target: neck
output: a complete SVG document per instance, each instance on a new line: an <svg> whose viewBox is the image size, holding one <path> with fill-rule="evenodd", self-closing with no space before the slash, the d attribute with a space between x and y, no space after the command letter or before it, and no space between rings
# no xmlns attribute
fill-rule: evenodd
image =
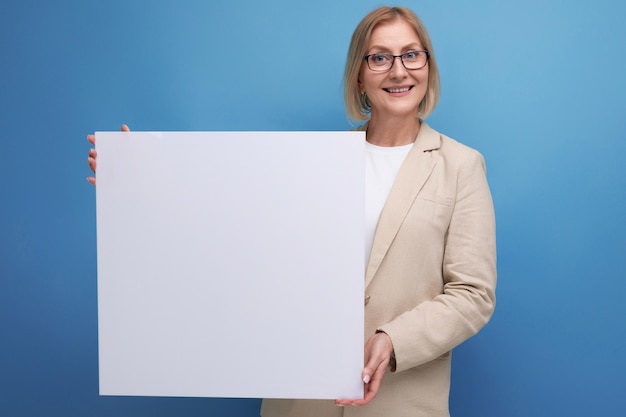
<svg viewBox="0 0 626 417"><path fill-rule="evenodd" d="M373 114L367 126L366 137L367 141L375 145L389 147L406 145L414 142L420 129L421 121L417 118L384 118L383 120L375 118Z"/></svg>

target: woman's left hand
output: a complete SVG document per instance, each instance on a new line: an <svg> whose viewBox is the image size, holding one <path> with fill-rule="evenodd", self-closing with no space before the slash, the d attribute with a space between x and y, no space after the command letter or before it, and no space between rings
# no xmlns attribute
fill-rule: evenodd
<svg viewBox="0 0 626 417"><path fill-rule="evenodd" d="M383 332L379 332L370 337L365 345L365 366L362 373L362 379L364 383L364 398L357 400L336 400L335 404L339 406L352 405L366 405L377 395L383 378L392 356L393 350L393 345L389 336Z"/></svg>

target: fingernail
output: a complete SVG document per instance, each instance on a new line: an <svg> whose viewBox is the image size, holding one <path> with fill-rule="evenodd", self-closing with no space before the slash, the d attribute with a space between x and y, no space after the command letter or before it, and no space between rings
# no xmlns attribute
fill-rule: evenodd
<svg viewBox="0 0 626 417"><path fill-rule="evenodd" d="M370 377L369 375L365 375L363 378L363 382L367 384L368 383L370 382Z"/></svg>

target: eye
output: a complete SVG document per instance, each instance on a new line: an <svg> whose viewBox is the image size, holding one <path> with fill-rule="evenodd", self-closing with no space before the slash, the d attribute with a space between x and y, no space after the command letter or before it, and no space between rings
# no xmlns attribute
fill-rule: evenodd
<svg viewBox="0 0 626 417"><path fill-rule="evenodd" d="M375 64L384 64L388 62L390 58L389 57L387 54L372 54L370 58L371 62Z"/></svg>
<svg viewBox="0 0 626 417"><path fill-rule="evenodd" d="M419 56L419 52L417 51L410 51L403 54L404 59L412 61L415 60L417 60Z"/></svg>

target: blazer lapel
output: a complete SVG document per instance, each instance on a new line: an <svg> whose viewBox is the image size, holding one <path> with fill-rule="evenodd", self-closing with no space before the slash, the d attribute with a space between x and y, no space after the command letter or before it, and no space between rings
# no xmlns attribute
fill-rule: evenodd
<svg viewBox="0 0 626 417"><path fill-rule="evenodd" d="M387 252L417 195L430 175L437 162L436 155L429 151L440 148L440 135L423 121L414 145L409 152L401 167L379 219L366 272L365 287L367 287L374 277Z"/></svg>

